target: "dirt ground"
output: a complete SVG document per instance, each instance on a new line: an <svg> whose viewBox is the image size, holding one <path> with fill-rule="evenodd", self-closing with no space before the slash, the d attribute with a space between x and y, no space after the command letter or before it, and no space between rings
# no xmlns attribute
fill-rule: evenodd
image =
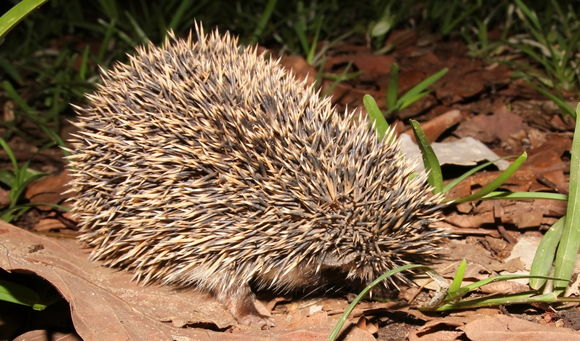
<svg viewBox="0 0 580 341"><path fill-rule="evenodd" d="M0 339L15 337L22 340L52 335L62 340L82 338L88 340L148 339L203 340L325 340L352 297L346 294L302 298L292 297L266 297L264 302L277 326L269 330L258 330L239 325L212 297L192 290L179 290L154 285L144 287L131 281L131 274L106 268L87 260L88 250L81 248L75 240L76 226L73 218L48 206L39 206L12 224L0 223L0 278L29 283L46 290L48 281L64 298L41 313L7 303L0 304ZM574 121L561 114L557 107L521 80L515 79L508 67L498 63L492 64L469 57L465 45L456 41L440 41L433 37L417 37L412 31L400 31L392 35L393 39L403 36L405 44L390 55L377 55L356 41L333 47L328 53L323 69L323 74L339 74L350 64L350 71L361 72L358 77L334 86L331 80L323 81L322 91L328 91L339 108L362 109L362 96L370 93L384 109L390 67L395 61L400 67L400 94L444 67L450 71L433 86L430 94L401 112L392 120L399 134L412 136L405 122L410 118L420 121L430 140L444 144L475 139L500 157L528 152L528 160L501 189L512 191L545 191L567 194L570 151ZM397 300L387 302L365 301L355 308L341 336L346 340L490 340L495 339L524 340L580 340L580 311L575 304L551 306L541 304L491 307L444 313L425 313L417 309L418 303L426 301L439 289L435 283L418 277L416 287L402 288ZM444 246L445 254L432 265L449 281L462 258L469 261L465 281L476 281L496 274L527 273L543 231L565 213L566 202L542 200L521 201L487 201L460 204L445 211L444 225L452 235ZM26 198L34 203L64 203L67 196L61 194L68 179L59 149L35 153L34 147L15 139L10 142L19 159L33 158L32 167L52 174L27 187ZM455 188L450 197L464 196L486 184L501 171L492 165ZM450 178L489 158L472 159L470 144L465 150L456 149L458 160L444 164L444 171ZM486 296L529 291L526 282L510 282L486 285L477 295ZM317 72L300 57L282 57L282 65L314 83ZM573 295L579 294L576 283L570 290ZM5 201L7 193L0 193L0 202ZM569 94L570 103L578 99ZM65 127L63 137L71 132Z"/></svg>

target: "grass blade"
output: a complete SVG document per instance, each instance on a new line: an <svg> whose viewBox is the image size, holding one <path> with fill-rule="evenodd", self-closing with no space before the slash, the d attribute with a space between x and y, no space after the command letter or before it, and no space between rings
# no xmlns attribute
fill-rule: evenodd
<svg viewBox="0 0 580 341"><path fill-rule="evenodd" d="M502 185L521 165L527 158L527 153L523 152L514 162L511 163L509 167L505 170L496 178L488 184L476 192L463 198L457 199L453 201L457 203L469 201L477 200L490 193Z"/></svg>
<svg viewBox="0 0 580 341"><path fill-rule="evenodd" d="M475 290L485 285L495 282L501 281L505 281L517 279L525 279L535 277L541 277L547 279L557 280L558 278L554 277L542 276L533 276L525 274L512 274L510 275L501 275L489 277L485 279L475 282L460 288L453 292L449 291L447 296L448 296L450 300L454 300L458 299ZM506 301L507 302L497 304L508 304L512 302ZM440 307L433 309L436 311L440 311ZM501 296L500 299L505 297Z"/></svg>
<svg viewBox="0 0 580 341"><path fill-rule="evenodd" d="M86 46L83 51L83 52L80 65L79 70L78 76L81 81L86 81L88 72L89 62L89 55L90 49L89 51L89 46Z"/></svg>
<svg viewBox="0 0 580 341"><path fill-rule="evenodd" d="M18 165L17 160L13 152L13 151L6 141L2 138L0 138L0 145L7 155L10 160L12 164L13 170L15 172L19 169Z"/></svg>
<svg viewBox="0 0 580 341"><path fill-rule="evenodd" d="M573 117L576 117L576 113L574 112L573 108L568 105L565 101L554 95L542 86L533 84L533 83L526 80L527 83L531 86L537 91L552 101L565 113Z"/></svg>
<svg viewBox="0 0 580 341"><path fill-rule="evenodd" d="M406 108L415 102L418 101L429 94L429 93L430 92L427 91L416 94L416 95L411 97L407 96L403 96L405 97L401 99L398 104L398 110L402 110Z"/></svg>
<svg viewBox="0 0 580 341"><path fill-rule="evenodd" d="M542 26L539 21L536 15L536 13L531 10L520 0L515 0L515 2L518 7L529 21L530 21L532 25L531 25L533 29L537 30L541 29Z"/></svg>
<svg viewBox="0 0 580 341"><path fill-rule="evenodd" d="M398 88L398 80L399 68L398 64L394 63L391 66L389 82L387 90L387 109L390 111L394 110L397 102Z"/></svg>
<svg viewBox="0 0 580 341"><path fill-rule="evenodd" d="M519 304L542 303L540 302L549 303L557 302L559 301L555 295L551 293L542 295L537 295L533 292L529 292L525 293L521 293L510 295L503 295L500 297L485 297L462 301L460 302L446 304L439 307L434 311L446 311L462 309L470 309L474 308L495 306L513 304Z"/></svg>
<svg viewBox="0 0 580 341"><path fill-rule="evenodd" d="M22 108L24 113L26 114L27 118L31 119L33 122L38 123L40 119L38 118L35 110L29 106L26 102L17 92L9 81L3 81L2 86L7 94L16 104Z"/></svg>
<svg viewBox="0 0 580 341"><path fill-rule="evenodd" d="M150 41L149 37L147 35L141 26L129 11L125 11L125 15L126 15L133 29L139 40L139 44L144 44ZM136 45L138 44L133 44Z"/></svg>
<svg viewBox="0 0 580 341"><path fill-rule="evenodd" d="M441 168L438 160L426 136L419 123L414 120L410 120L419 148L420 148L424 164L426 170L428 170L428 181L430 185L434 187L434 193L441 193L443 186L443 180Z"/></svg>
<svg viewBox="0 0 580 341"><path fill-rule="evenodd" d="M46 307L46 305L39 303L40 299L38 294L33 290L19 284L3 280L0 280L0 300L18 304L32 307L36 310L44 310Z"/></svg>
<svg viewBox="0 0 580 341"><path fill-rule="evenodd" d="M566 214L563 234L556 254L555 269L555 277L566 279L570 279L573 272L579 246L580 238L580 209L578 206L578 200L580 196L580 188L578 181L580 166L580 159L578 154L580 153L580 119L577 118L571 151L568 201ZM564 291L568 284L566 281L558 281L554 283L555 292L560 293ZM577 117L580 115L580 102L576 109L576 113Z"/></svg>
<svg viewBox="0 0 580 341"><path fill-rule="evenodd" d="M467 262L464 258L460 263L457 269L453 278L453 280L447 291L447 295L445 299L446 300L447 300L451 299L450 294L458 291L461 287L464 277L467 266Z"/></svg>
<svg viewBox="0 0 580 341"><path fill-rule="evenodd" d="M182 22L182 18L187 10L192 4L191 2L187 1L183 1L181 2L180 2L178 7L175 11L175 12L172 16L168 26L166 29L171 30L176 30L179 23Z"/></svg>
<svg viewBox="0 0 580 341"><path fill-rule="evenodd" d="M444 68L422 81L410 90L403 95L398 101L400 103L408 103L412 99L416 97L421 93L429 86L437 81L441 78L448 72L448 68Z"/></svg>
<svg viewBox="0 0 580 341"><path fill-rule="evenodd" d="M408 265L401 266L391 270L383 274L369 284L366 288L362 290L346 309L337 322L330 334L328 340L336 340L343 326L351 312L353 311L356 306L368 293L371 289L386 279L397 273L407 270L418 268L428 268L427 266L414 264L406 264Z"/></svg>
<svg viewBox="0 0 580 341"><path fill-rule="evenodd" d="M514 192L496 191L485 195L478 200L496 200L500 199L509 200L520 200L541 199L555 200L568 201L568 196L560 193L540 192Z"/></svg>
<svg viewBox="0 0 580 341"><path fill-rule="evenodd" d="M463 174L455 179L451 181L442 189L442 193L446 193L456 186L461 182L473 174L474 174L480 170L485 168L491 165L500 160L504 160L510 158L515 157L515 155L509 155L511 156L506 156L498 159L486 162L467 171Z"/></svg>
<svg viewBox="0 0 580 341"><path fill-rule="evenodd" d="M535 253L530 272L530 275L535 276L547 276L552 268L553 263L555 256L557 247L562 235L565 217L558 219L544 235ZM528 285L534 290L538 290L545 284L547 280L543 278L531 278Z"/></svg>
<svg viewBox="0 0 580 341"><path fill-rule="evenodd" d="M48 0L23 0L12 7L10 10L0 17L0 40L18 23L31 12L38 7Z"/></svg>
<svg viewBox="0 0 580 341"><path fill-rule="evenodd" d="M268 0L268 1L261 15L254 31L251 36L250 43L252 44L256 44L261 36L276 6L277 0Z"/></svg>
<svg viewBox="0 0 580 341"><path fill-rule="evenodd" d="M11 62L4 58L0 58L0 69L1 69L11 78L18 84L20 85L23 83L23 79L18 70Z"/></svg>
<svg viewBox="0 0 580 341"><path fill-rule="evenodd" d="M367 112L370 123L374 125L379 140L383 139L387 130L388 130L389 126L387 122L373 97L367 94L363 98L363 102L365 109Z"/></svg>

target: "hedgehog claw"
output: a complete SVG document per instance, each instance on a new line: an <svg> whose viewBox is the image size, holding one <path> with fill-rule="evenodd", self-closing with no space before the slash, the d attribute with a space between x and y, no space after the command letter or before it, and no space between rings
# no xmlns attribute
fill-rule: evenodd
<svg viewBox="0 0 580 341"><path fill-rule="evenodd" d="M217 298L230 312L239 323L242 324L263 329L268 329L274 327L275 325L272 319L268 316L261 313L258 308L258 305L264 310L262 303L258 301L248 285L244 285L244 286L234 291L226 291L216 294Z"/></svg>
<svg viewBox="0 0 580 341"><path fill-rule="evenodd" d="M259 314L261 315L247 315L243 317L237 319L239 323L253 327L257 327L263 330L268 329L269 329L275 326L275 324L272 319L267 316L263 315Z"/></svg>

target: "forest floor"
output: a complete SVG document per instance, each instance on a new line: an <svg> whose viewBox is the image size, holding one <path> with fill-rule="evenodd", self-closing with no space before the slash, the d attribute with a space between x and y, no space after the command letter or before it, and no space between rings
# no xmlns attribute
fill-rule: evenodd
<svg viewBox="0 0 580 341"><path fill-rule="evenodd" d="M491 64L470 57L465 44L455 41L444 41L405 30L392 33L391 37L401 42L393 54L377 56L363 44L354 41L334 46L327 51L321 74L300 57L281 57L282 65L312 82L323 79L321 92L330 94L337 107L363 110L362 97L370 93L384 109L390 68L395 61L400 67L399 90L402 94L422 80L446 67L450 71L432 86L430 94L397 114L392 123L399 134L413 136L405 122L410 118L420 121L430 140L436 141L453 156L443 167L447 179L453 178L478 163L510 155L528 154L528 160L501 188L510 191L540 191L567 193L569 162L575 120L562 114L557 106L538 93L523 80L514 78L509 68L499 63ZM49 335L58 335L63 339L95 339L261 340L324 340L348 304L350 295L315 296L304 299L297 297L264 297L264 305L276 323L273 329L259 330L239 325L212 297L192 290L179 290L153 285L144 287L131 281L131 274L106 268L87 260L88 250L81 247L74 238L77 232L74 217L47 205L35 207L10 225L0 222L0 278L24 282L51 296L47 281L64 297L43 311L33 311L27 307L0 302L0 311L11 312L1 315L0 339ZM342 334L345 340L485 340L505 338L511 340L580 340L580 310L576 304L552 306L540 304L507 305L441 313L428 313L417 309L418 303L429 299L438 288L435 282L419 277L416 287L401 288L397 299L388 302L364 301L354 309ZM452 234L443 247L445 253L431 265L449 281L462 258L469 262L464 281L472 282L500 274L527 273L542 233L566 212L565 201L536 200L516 201L489 200L459 204L445 211L442 223ZM34 146L16 138L9 142L19 160L32 160L30 167L51 174L28 186L25 196L31 203L66 204L67 195L62 194L68 177L61 151L56 149L37 152ZM500 172L499 165L487 168L456 187L447 197L452 198L464 196L486 184ZM527 282L510 281L488 284L469 298L528 292ZM360 72L359 76L337 84L323 78L328 74L345 72ZM73 128L64 127L62 136L65 140ZM578 283L571 285L571 294L578 295ZM0 192L0 203L7 200L8 192ZM487 147L487 155L481 156L481 145Z"/></svg>

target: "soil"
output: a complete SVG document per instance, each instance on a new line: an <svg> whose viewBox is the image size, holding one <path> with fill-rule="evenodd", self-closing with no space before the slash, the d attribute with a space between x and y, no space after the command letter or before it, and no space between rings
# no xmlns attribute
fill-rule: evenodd
<svg viewBox="0 0 580 341"><path fill-rule="evenodd" d="M49 206L38 206L11 224L0 223L0 280L10 280L40 288L43 297L56 297L56 303L42 312L9 303L0 303L0 339L45 338L50 335L64 339L135 339L324 340L348 304L348 297L273 297L264 302L277 325L269 330L258 330L240 325L209 296L195 291L153 286L144 287L131 281L131 274L104 268L87 260L88 251L81 248L74 239L76 228L74 218ZM435 37L419 37L413 31L398 31L390 38L405 37L389 55L377 55L359 42L353 41L331 48L319 73L298 56L282 57L282 65L313 83L318 75L339 74L349 66L349 72L361 72L357 78L337 84L322 77L322 92L328 91L337 107L362 110L362 96L370 93L384 110L391 65L396 62L400 67L399 94L404 93L422 80L445 67L450 71L432 87L430 94L389 119L400 134L410 135L408 120L415 119L421 123L431 141L445 143L462 141L470 137L481 142L499 157L528 153L528 160L501 189L513 191L543 191L567 194L570 151L575 120L562 114L553 103L540 95L524 81L515 78L508 67L499 63L490 63L470 57L464 44L457 41L443 41ZM425 313L417 309L418 301L428 301L438 288L435 282L419 278L420 287L402 288L397 299L389 302L365 301L356 307L341 335L345 340L486 340L504 337L513 340L549 339L580 340L580 310L576 304L499 306L442 313ZM467 259L468 265L465 280L471 282L499 274L526 273L543 232L565 213L566 202L545 200L499 201L460 204L446 211L443 224L453 235L444 247L446 252L433 266L449 281L461 259ZM52 174L28 186L25 197L33 203L66 204L67 195L61 195L68 179L59 150L48 150L37 153L34 146L16 138L9 142L20 159L32 159L31 167ZM448 197L464 196L486 184L501 172L496 166L490 166L455 188ZM496 283L470 296L503 295L529 291L525 281ZM472 167L457 162L444 165L444 174L450 179ZM0 204L6 205L7 192L0 192ZM566 94L569 102L579 101L578 95ZM578 295L577 285L572 285L571 294ZM457 153L469 159L469 150Z"/></svg>

